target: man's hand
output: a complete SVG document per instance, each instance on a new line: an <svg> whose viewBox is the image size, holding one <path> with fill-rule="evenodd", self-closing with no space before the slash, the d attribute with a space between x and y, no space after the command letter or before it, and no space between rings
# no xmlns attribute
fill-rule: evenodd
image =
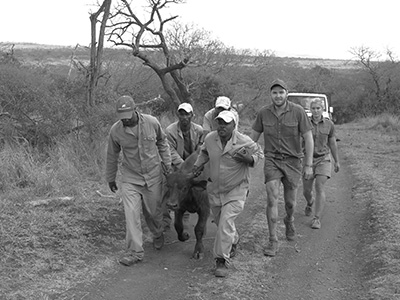
<svg viewBox="0 0 400 300"><path fill-rule="evenodd" d="M339 162L335 162L334 165L334 169L335 173L339 172L340 168L340 163Z"/></svg>
<svg viewBox="0 0 400 300"><path fill-rule="evenodd" d="M192 171L192 172L196 178L197 177L200 175L204 168L204 166L196 166L194 165Z"/></svg>
<svg viewBox="0 0 400 300"><path fill-rule="evenodd" d="M251 154L247 149L243 147L236 152L233 157L237 162L240 162L248 164L253 164L254 162L254 160Z"/></svg>
<svg viewBox="0 0 400 300"><path fill-rule="evenodd" d="M307 180L309 180L313 178L313 170L312 166L306 165L303 168L303 177Z"/></svg>
<svg viewBox="0 0 400 300"><path fill-rule="evenodd" d="M118 190L118 188L115 181L110 182L108 183L109 185L110 190L114 193Z"/></svg>

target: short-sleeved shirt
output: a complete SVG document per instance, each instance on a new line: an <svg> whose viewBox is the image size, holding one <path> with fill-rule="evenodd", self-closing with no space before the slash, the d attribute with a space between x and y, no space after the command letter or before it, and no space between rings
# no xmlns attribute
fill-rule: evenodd
<svg viewBox="0 0 400 300"><path fill-rule="evenodd" d="M322 118L319 122L315 122L311 117L311 122L313 126L312 132L314 141L314 157L321 157L326 155L330 153L329 142L329 138L334 137L335 135L335 130L334 125L332 121L326 118Z"/></svg>
<svg viewBox="0 0 400 300"><path fill-rule="evenodd" d="M304 157L301 142L301 136L308 131L312 129L312 125L304 110L301 106L288 101L285 108L284 112L278 116L278 115L273 104L265 106L260 110L252 127L255 131L264 134L264 152L265 156L273 157L276 155L284 155L292 157L300 158Z"/></svg>

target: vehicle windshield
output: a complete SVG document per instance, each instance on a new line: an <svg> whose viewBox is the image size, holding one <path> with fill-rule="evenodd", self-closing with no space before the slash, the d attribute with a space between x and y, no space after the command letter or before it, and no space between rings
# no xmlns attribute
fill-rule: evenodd
<svg viewBox="0 0 400 300"><path fill-rule="evenodd" d="M288 98L288 100L294 103L301 105L306 111L310 111L310 104L312 100L317 98L321 100L322 100L323 105L323 109L325 112L325 102L324 98L312 96L299 96L289 95Z"/></svg>

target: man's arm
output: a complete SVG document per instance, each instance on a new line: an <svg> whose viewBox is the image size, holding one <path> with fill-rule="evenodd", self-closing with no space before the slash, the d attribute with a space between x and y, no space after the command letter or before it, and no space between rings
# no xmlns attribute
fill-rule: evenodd
<svg viewBox="0 0 400 300"><path fill-rule="evenodd" d="M337 172L339 171L340 167L339 159L338 154L336 138L335 136L331 136L333 137L329 137L328 141L328 145L331 151L332 156L334 160L334 171Z"/></svg>
<svg viewBox="0 0 400 300"><path fill-rule="evenodd" d="M305 160L304 168L303 172L305 179L311 179L313 175L313 171L312 167L313 161L313 155L314 143L312 134L312 130L311 130L304 132L303 137L305 145L305 156L304 160Z"/></svg>
<svg viewBox="0 0 400 300"><path fill-rule="evenodd" d="M161 126L157 120L156 129L156 143L158 150L159 154L164 165L168 173L171 169L171 154L169 145L167 139L166 135L163 130Z"/></svg>
<svg viewBox="0 0 400 300"><path fill-rule="evenodd" d="M261 134L261 132L258 132L254 130L253 129L250 136L251 138L254 142L257 142Z"/></svg>

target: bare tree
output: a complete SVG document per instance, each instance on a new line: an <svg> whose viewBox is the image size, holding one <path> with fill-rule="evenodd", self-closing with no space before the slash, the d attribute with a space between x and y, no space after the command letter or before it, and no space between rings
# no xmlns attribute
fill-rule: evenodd
<svg viewBox="0 0 400 300"><path fill-rule="evenodd" d="M144 21L139 18L140 11L135 11L130 1L125 0L121 0L110 17L109 34L108 40L117 46L123 46L131 48L133 55L143 61L144 64L154 70L161 82L164 89L176 105L182 102L192 102L191 95L188 87L179 71L186 67L190 59L189 56L179 60L170 49L167 43L165 35L165 28L167 23L173 21L177 16L164 17L162 13L170 4L175 4L182 3L183 0L147 0L149 10L147 18ZM164 57L164 62L160 61L160 54Z"/></svg>
<svg viewBox="0 0 400 300"><path fill-rule="evenodd" d="M92 107L95 103L93 96L94 89L97 84L99 78L100 78L103 53L105 31L110 12L112 0L104 0L98 11L90 15L91 29L91 37L90 58L90 62L89 69L87 74L88 78L87 95L87 104ZM102 18L98 38L96 30L99 18L102 13Z"/></svg>

